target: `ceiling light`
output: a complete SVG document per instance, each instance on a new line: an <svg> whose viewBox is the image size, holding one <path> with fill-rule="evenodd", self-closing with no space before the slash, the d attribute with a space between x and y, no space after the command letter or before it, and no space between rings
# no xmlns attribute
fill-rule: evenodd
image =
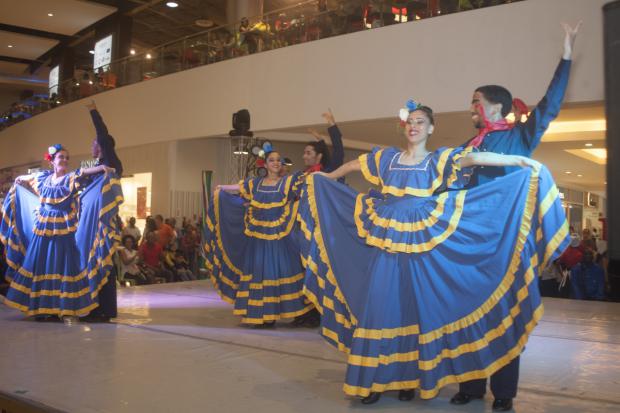
<svg viewBox="0 0 620 413"><path fill-rule="evenodd" d="M582 174L578 174L577 177L582 177L583 175Z"/></svg>
<svg viewBox="0 0 620 413"><path fill-rule="evenodd" d="M585 146L587 147L591 147L594 145L591 143L585 143Z"/></svg>
<svg viewBox="0 0 620 413"><path fill-rule="evenodd" d="M565 171L565 174L570 174L573 172L569 171Z"/></svg>
<svg viewBox="0 0 620 413"><path fill-rule="evenodd" d="M49 17L53 17L55 15L53 13L49 13L47 14Z"/></svg>
<svg viewBox="0 0 620 413"><path fill-rule="evenodd" d="M174 1L169 1L166 3L166 7L167 6L171 8L174 8L178 7L178 3Z"/></svg>
<svg viewBox="0 0 620 413"><path fill-rule="evenodd" d="M150 53L147 53L145 57L147 58L145 59L151 59L152 57Z"/></svg>
<svg viewBox="0 0 620 413"><path fill-rule="evenodd" d="M136 53L135 49L130 49L130 55L135 55Z"/></svg>
<svg viewBox="0 0 620 413"><path fill-rule="evenodd" d="M89 50L89 53L94 55L95 53L95 51L93 50Z"/></svg>
<svg viewBox="0 0 620 413"><path fill-rule="evenodd" d="M13 45L10 45L9 43L8 48L13 48Z"/></svg>

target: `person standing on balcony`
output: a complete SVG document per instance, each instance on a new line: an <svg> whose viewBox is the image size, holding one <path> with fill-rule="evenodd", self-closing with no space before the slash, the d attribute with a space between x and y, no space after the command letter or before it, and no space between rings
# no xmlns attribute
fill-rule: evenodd
<svg viewBox="0 0 620 413"><path fill-rule="evenodd" d="M475 147L481 152L491 152L509 155L517 155L529 157L537 146L550 123L559 113L568 82L574 42L581 23L580 21L574 28L564 23L563 25L565 33L563 55L552 80L544 97L530 113L526 121L509 125L505 118L511 111L513 101L511 93L502 86L490 85L478 87L474 92L470 109L474 125L479 131L478 135L466 142L463 147ZM494 396L493 411L506 411L512 409L512 399L516 397L519 372L519 356L491 376L491 390ZM451 404L460 405L467 404L473 399L481 399L486 391L486 378L459 383L459 391L450 400ZM518 168L502 166L484 166L477 169L469 182L473 186L488 182L512 172Z"/></svg>
<svg viewBox="0 0 620 413"><path fill-rule="evenodd" d="M94 100L85 106L89 111L96 130L96 136L91 145L92 155L95 160L94 165L104 165L111 168L114 168L119 179L122 177L123 169L122 163L118 157L115 150L115 140L109 133L107 128L101 116L98 111ZM117 272L114 266L108 276L108 281L99 292L99 306L92 311L88 316L84 317L84 321L97 322L108 322L117 316L117 295L116 286Z"/></svg>

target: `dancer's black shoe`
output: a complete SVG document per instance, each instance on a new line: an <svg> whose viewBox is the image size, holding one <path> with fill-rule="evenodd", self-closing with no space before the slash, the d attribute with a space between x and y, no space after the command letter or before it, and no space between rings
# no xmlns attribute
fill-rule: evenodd
<svg viewBox="0 0 620 413"><path fill-rule="evenodd" d="M513 399L510 398L506 399L495 399L492 406L493 411L507 411L511 410L513 406L512 400Z"/></svg>
<svg viewBox="0 0 620 413"><path fill-rule="evenodd" d="M367 405L376 403L381 397L381 393L377 392L371 392L369 395L361 399L361 403Z"/></svg>
<svg viewBox="0 0 620 413"><path fill-rule="evenodd" d="M456 405L461 405L468 404L471 400L476 399L482 399L483 397L484 396L474 395L470 395L462 392L458 392L451 398L450 403Z"/></svg>
<svg viewBox="0 0 620 413"><path fill-rule="evenodd" d="M399 392L398 399L401 401L411 401L415 396L415 390L411 389L407 390L400 390Z"/></svg>

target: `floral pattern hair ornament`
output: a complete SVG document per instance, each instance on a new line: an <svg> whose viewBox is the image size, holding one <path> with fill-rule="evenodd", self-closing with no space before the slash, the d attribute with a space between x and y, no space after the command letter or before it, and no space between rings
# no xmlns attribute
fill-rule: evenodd
<svg viewBox="0 0 620 413"><path fill-rule="evenodd" d="M54 155L58 152L63 149L62 145L60 144L55 144L49 147L48 148L47 152L44 156L44 159L50 162L52 161Z"/></svg>
<svg viewBox="0 0 620 413"><path fill-rule="evenodd" d="M401 108L399 112L400 126L404 127L407 121L407 119L410 113L414 111L419 107L423 105L419 102L414 101L413 99L409 99L406 103L405 108Z"/></svg>

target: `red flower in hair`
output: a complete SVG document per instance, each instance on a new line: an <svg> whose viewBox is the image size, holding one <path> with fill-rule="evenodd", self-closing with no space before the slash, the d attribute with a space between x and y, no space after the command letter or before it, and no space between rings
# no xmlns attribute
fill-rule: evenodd
<svg viewBox="0 0 620 413"><path fill-rule="evenodd" d="M53 161L52 160L52 156L48 153L47 152L44 156L44 159L48 161L49 162Z"/></svg>

